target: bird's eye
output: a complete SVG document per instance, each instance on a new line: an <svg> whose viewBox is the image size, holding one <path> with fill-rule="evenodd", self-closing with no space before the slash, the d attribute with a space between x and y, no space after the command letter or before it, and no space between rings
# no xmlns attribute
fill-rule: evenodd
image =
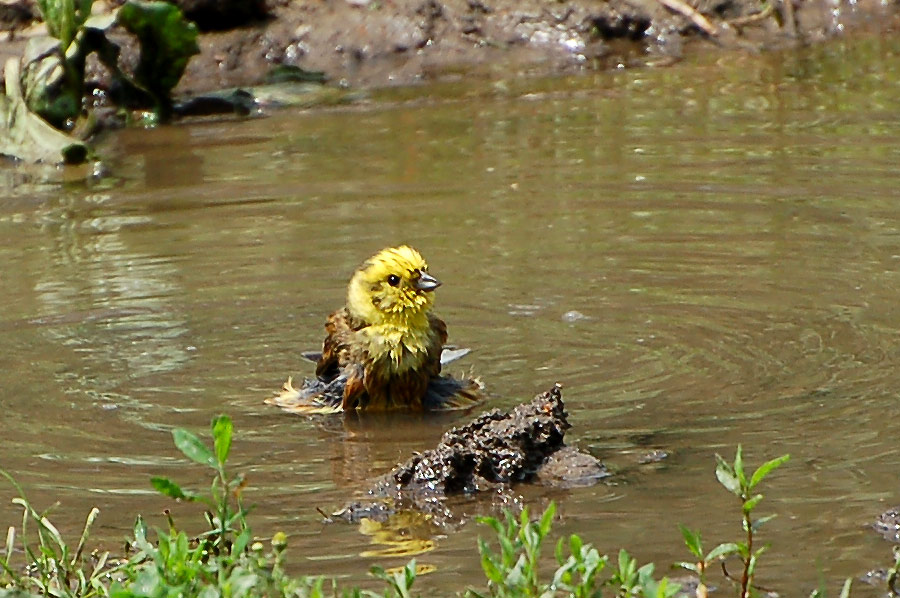
<svg viewBox="0 0 900 598"><path fill-rule="evenodd" d="M390 285L394 287L398 285L400 281L400 277L394 274L392 274L388 276L387 280Z"/></svg>

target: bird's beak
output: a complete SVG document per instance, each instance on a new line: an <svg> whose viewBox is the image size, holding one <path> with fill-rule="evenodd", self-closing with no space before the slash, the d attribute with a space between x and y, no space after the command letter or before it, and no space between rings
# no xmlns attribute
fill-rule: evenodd
<svg viewBox="0 0 900 598"><path fill-rule="evenodd" d="M420 272L420 275L415 284L415 288L418 290L427 292L432 291L439 287L442 283L437 279L425 272Z"/></svg>

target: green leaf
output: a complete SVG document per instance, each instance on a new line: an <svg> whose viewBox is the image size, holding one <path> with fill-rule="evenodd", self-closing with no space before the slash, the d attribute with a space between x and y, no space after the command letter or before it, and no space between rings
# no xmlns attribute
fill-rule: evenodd
<svg viewBox="0 0 900 598"><path fill-rule="evenodd" d="M570 551L572 555L577 557L582 553L583 542L581 538L576 534L572 534L569 539L569 545Z"/></svg>
<svg viewBox="0 0 900 598"><path fill-rule="evenodd" d="M624 549L620 549L618 556L618 572L623 579L633 576L636 568L636 560Z"/></svg>
<svg viewBox="0 0 900 598"><path fill-rule="evenodd" d="M743 466L742 446L739 444L736 450L734 464L734 473L737 478L741 483L741 485L746 485L746 479Z"/></svg>
<svg viewBox="0 0 900 598"><path fill-rule="evenodd" d="M251 531L249 528L243 530L237 537L231 547L231 553L234 558L236 558L244 552L252 537Z"/></svg>
<svg viewBox="0 0 900 598"><path fill-rule="evenodd" d="M752 524L752 531L756 531L769 521L773 519L778 516L775 513L770 515L766 516L753 521Z"/></svg>
<svg viewBox="0 0 900 598"><path fill-rule="evenodd" d="M530 520L529 515L529 511L528 507L524 507L520 513L519 518L519 525L520 529L524 529L529 524Z"/></svg>
<svg viewBox="0 0 900 598"><path fill-rule="evenodd" d="M147 527L142 517L138 516L134 526L134 531L135 543L139 549L147 556L152 556L156 552L152 544L146 539L147 531Z"/></svg>
<svg viewBox="0 0 900 598"><path fill-rule="evenodd" d="M515 549L511 540L504 535L500 535L496 538L501 547L501 554L503 562L508 565L511 565L515 554Z"/></svg>
<svg viewBox="0 0 900 598"><path fill-rule="evenodd" d="M738 496L742 495L740 482L733 469L720 455L716 454L717 465L715 474L718 480L728 491Z"/></svg>
<svg viewBox="0 0 900 598"><path fill-rule="evenodd" d="M705 561L710 562L716 559L729 555L739 553L741 550L739 545L735 543L722 543L712 549L706 556Z"/></svg>
<svg viewBox="0 0 900 598"><path fill-rule="evenodd" d="M486 577L491 581L495 583L502 583L503 576L493 559L489 548L487 544L482 538L478 538L479 549L481 556L481 565Z"/></svg>
<svg viewBox="0 0 900 598"><path fill-rule="evenodd" d="M525 584L526 578L524 572L527 562L525 554L521 554L513 567L508 572L504 580L504 584L509 588L515 589Z"/></svg>
<svg viewBox="0 0 900 598"><path fill-rule="evenodd" d="M495 533L499 534L503 534L503 528L501 522L497 519L493 517L485 516L476 517L476 521L481 524L489 526L493 529Z"/></svg>
<svg viewBox="0 0 900 598"><path fill-rule="evenodd" d="M220 594L219 589L212 585L206 585L202 589L197 596L197 598L219 598Z"/></svg>
<svg viewBox="0 0 900 598"><path fill-rule="evenodd" d="M64 554L67 550L67 547L58 529L44 516L40 515L37 521L41 528L46 531L57 546ZM14 499L15 502L18 499Z"/></svg>
<svg viewBox="0 0 900 598"><path fill-rule="evenodd" d="M82 534L74 554L70 563L70 567L74 569L78 563L88 538L90 529L100 512L98 508L94 507L90 511L83 529Z"/></svg>
<svg viewBox="0 0 900 598"><path fill-rule="evenodd" d="M756 495L746 500L743 504L742 508L743 512L749 514L753 509L763 498L763 494L756 494Z"/></svg>
<svg viewBox="0 0 900 598"><path fill-rule="evenodd" d="M233 427L232 421L228 416L223 414L216 417L212 420L212 430L214 441L214 446L217 460L220 465L224 465L227 460L230 450L232 441Z"/></svg>
<svg viewBox="0 0 900 598"><path fill-rule="evenodd" d="M564 548L564 539L560 538L557 542L555 546L554 554L558 564L561 565L566 562L567 558L564 553L563 546Z"/></svg>
<svg viewBox="0 0 900 598"><path fill-rule="evenodd" d="M178 500L193 500L194 497L187 494L174 482L167 478L163 477L151 477L151 484L157 491L165 496Z"/></svg>
<svg viewBox="0 0 900 598"><path fill-rule="evenodd" d="M211 450L194 434L182 428L176 428L172 432L174 442L177 448L188 458L200 464L216 468L216 460Z"/></svg>
<svg viewBox="0 0 900 598"><path fill-rule="evenodd" d="M700 573L699 567L694 563L685 562L677 562L673 564L673 567L681 568L690 571L699 575Z"/></svg>
<svg viewBox="0 0 900 598"><path fill-rule="evenodd" d="M539 531L541 537L545 537L549 532L551 528L553 519L557 509L555 501L551 501L542 516L539 523Z"/></svg>
<svg viewBox="0 0 900 598"><path fill-rule="evenodd" d="M746 566L746 574L749 578L753 577L758 560L756 554L750 556Z"/></svg>
<svg viewBox="0 0 900 598"><path fill-rule="evenodd" d="M680 523L679 528L684 539L685 544L691 553L697 558L702 560L703 556L703 553L700 534L699 532L695 532Z"/></svg>
<svg viewBox="0 0 900 598"><path fill-rule="evenodd" d="M789 460L791 455L786 454L769 461L761 465L752 475L749 484L749 488L753 488L755 486L771 472Z"/></svg>

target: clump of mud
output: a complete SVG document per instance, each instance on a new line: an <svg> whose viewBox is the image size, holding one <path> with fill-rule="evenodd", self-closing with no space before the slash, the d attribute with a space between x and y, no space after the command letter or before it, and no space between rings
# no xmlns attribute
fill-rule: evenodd
<svg viewBox="0 0 900 598"><path fill-rule="evenodd" d="M449 429L435 448L414 456L376 480L366 493L367 499L352 503L334 515L351 522L364 518L382 520L398 510L410 508L434 514L446 514L442 499L455 494L473 494L488 490L502 490L516 483L536 482L553 486L566 487L590 485L610 474L601 462L592 456L564 444L565 433L570 427L562 398L561 386L556 386L507 412L495 410L482 414L466 425Z"/></svg>
<svg viewBox="0 0 900 598"><path fill-rule="evenodd" d="M877 519L872 523L874 530L887 540L894 543L900 543L900 506L896 506L879 515Z"/></svg>

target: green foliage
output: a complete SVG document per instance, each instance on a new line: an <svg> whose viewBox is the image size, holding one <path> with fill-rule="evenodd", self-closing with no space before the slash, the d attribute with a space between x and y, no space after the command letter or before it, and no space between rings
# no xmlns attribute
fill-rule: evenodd
<svg viewBox="0 0 900 598"><path fill-rule="evenodd" d="M482 568L489 581L489 586L494 596L514 595L519 596L541 596L547 588L538 581L538 562L543 541L549 531L556 508L555 503L551 503L539 521L530 522L528 509L524 507L518 519L508 510L505 514L505 523L493 517L479 517L478 521L494 530L500 547L500 554L495 554L484 539L479 538L478 542ZM471 596L482 596L472 590Z"/></svg>
<svg viewBox="0 0 900 598"><path fill-rule="evenodd" d="M564 555L566 543L562 538L557 542L556 551L556 559L559 566L554 575L551 587L568 593L576 598L591 598L600 595L598 576L605 568L609 560L605 554L601 556L597 550L589 544L585 545L578 535L573 534L569 537L568 542L569 556Z"/></svg>
<svg viewBox="0 0 900 598"><path fill-rule="evenodd" d="M168 119L172 113L171 92L180 79L191 56L198 53L196 28L173 3L159 1L127 0L117 11L117 22L137 37L140 48L140 58L133 75L125 74L119 66L120 47L108 37L106 29L113 23L111 18L89 18L93 0L36 0L52 38L31 38L21 61L12 59L16 67L5 66L6 97L0 96L0 153L28 161L71 162L83 161L87 156L86 148L75 139L48 130L47 123L59 130L71 131L79 121L83 124L92 120L84 118L85 66L88 56L94 54L111 74L110 98L124 109L153 109L152 122Z"/></svg>
<svg viewBox="0 0 900 598"><path fill-rule="evenodd" d="M13 156L29 162L64 163L75 164L84 162L90 156L86 145L54 128L30 109L23 93L20 76L20 65L18 60L12 58L6 61L4 77L6 94L0 94L0 154Z"/></svg>
<svg viewBox="0 0 900 598"><path fill-rule="evenodd" d="M85 22L91 13L91 9L94 0L37 0L37 4L50 35L60 40L62 52L65 52L75 38L77 32L83 27Z"/></svg>
<svg viewBox="0 0 900 598"><path fill-rule="evenodd" d="M893 552L894 562L892 567L887 571L887 582L888 588L892 595L896 596L900 595L900 591L897 587L898 576L900 576L900 547L894 547Z"/></svg>
<svg viewBox="0 0 900 598"><path fill-rule="evenodd" d="M382 594L369 591L363 591L358 594L370 598L377 598L381 596L385 598L412 598L411 589L416 577L416 561L412 559L401 570L394 572L388 572L377 566L370 568L370 575L384 582L388 587L386 591Z"/></svg>
<svg viewBox="0 0 900 598"><path fill-rule="evenodd" d="M354 588L341 591L333 579L289 576L284 567L287 537L277 532L268 544L254 540L242 502L243 476L230 474L226 468L233 437L233 423L224 414L211 420L212 447L188 430L173 430L174 445L189 459L210 469L214 477L207 493L186 490L168 478L154 477L151 484L163 495L177 500L204 503L209 509L206 532L190 536L167 514L167 530L150 529L140 516L133 527L133 552L127 560L110 559L108 553L84 555L91 527L99 512L91 511L73 549L43 512L35 510L22 489L10 475L0 470L20 494L12 502L24 509L20 535L11 526L0 552L0 598L327 598L411 598L417 575L415 559L393 572L374 566L369 573L385 585L382 592ZM478 548L488 590L467 589L466 598L599 598L604 595L617 598L674 598L681 588L664 577L656 580L652 563L642 565L625 550L620 550L614 562L575 534L558 540L555 547L556 567L548 581L541 577L543 545L550 533L557 506L552 502L538 519L531 520L527 507L517 516L506 510L501 519L486 516L478 519L495 533L495 545L479 537ZM747 478L740 446L731 464L718 456L716 474L721 484L741 500L742 525L747 537L740 542L723 543L705 552L700 533L680 525L683 540L694 561L676 564L698 576L697 598L706 597L708 566L728 556L738 556L743 566L739 597L748 598L757 594L752 583L758 559L766 547L754 548L754 533L772 517L752 518L762 496L753 489L786 460L788 455L766 462ZM896 549L886 585L894 595L900 568L900 549ZM838 598L849 598L852 583L848 578L842 587ZM824 580L809 598L826 598ZM24 562L14 562L19 553Z"/></svg>
<svg viewBox="0 0 900 598"><path fill-rule="evenodd" d="M543 542L550 531L556 510L555 503L551 503L538 521L530 521L528 508L523 509L518 518L506 510L503 521L490 517L479 518L479 522L485 524L495 532L500 551L496 554L481 537L478 542L482 568L488 581L488 594L483 594L473 589L467 591L468 598L483 598L488 595L497 598L530 598L560 596L572 596L578 598L600 598L603 587L610 587L617 597L670 598L678 593L679 587L664 578L658 581L653 577L654 567L653 563L638 567L636 560L624 550L620 551L616 568L605 581L598 578L609 563L609 557L602 555L592 546L584 543L578 535L571 535L566 543L562 538L557 542L555 554L558 565L550 583L543 583L539 577L540 555Z"/></svg>
<svg viewBox="0 0 900 598"><path fill-rule="evenodd" d="M827 591L824 584L824 580L820 580L820 587L814 590L810 594L810 598L827 598ZM839 593L839 598L849 598L852 584L852 578L847 578L842 585L840 595ZM894 590L889 580L888 585L894 596L898 593Z"/></svg>
<svg viewBox="0 0 900 598"><path fill-rule="evenodd" d="M696 563L678 563L677 565L698 575L701 586L706 587L706 572L710 563L734 554L740 558L743 570L739 581L741 598L749 598L753 589L752 583L759 559L769 546L754 547L755 534L762 525L774 518L775 514L755 519L752 512L763 498L762 494L752 492L754 488L773 471L789 460L790 456L786 454L766 462L756 469L750 477L746 476L743 460L742 447L738 445L733 462L729 463L716 453L716 477L721 484L741 501L742 527L746 537L743 541L719 544L708 553L704 554L699 533L680 526L685 543L692 555L697 559Z"/></svg>
<svg viewBox="0 0 900 598"><path fill-rule="evenodd" d="M11 501L23 509L20 539L22 553L27 561L20 566L14 560L16 541L16 531L14 527L9 528L3 553L0 557L0 587L11 587L23 591L61 598L91 598L95 596L104 596L108 577L117 567L110 563L108 553L85 556L84 550L90 529L99 513L95 507L88 515L79 540L74 550L47 517L47 513L35 510L27 498L22 488L7 472L0 470L1 474L13 485L20 496ZM29 569L28 575L22 572L25 566ZM32 524L35 529L29 534Z"/></svg>
<svg viewBox="0 0 900 598"><path fill-rule="evenodd" d="M156 104L158 115L163 119L171 115L171 92L182 76L190 57L199 52L196 25L185 19L180 9L172 3L160 1L129 0L118 11L117 22L137 37L141 47L139 62L134 73L136 83L151 94Z"/></svg>
<svg viewBox="0 0 900 598"><path fill-rule="evenodd" d="M210 508L206 518L210 529L192 539L169 518L169 532L156 530L157 544L148 541L148 530L142 518L138 518L134 528L134 544L139 551L132 561L147 565L128 570L124 580L110 588L111 598L152 598L162 596L200 596L207 598L219 596L254 596L259 589L272 583L275 575L281 575L280 558L286 544L282 533L273 545L274 552L261 558L247 551L253 535L246 519L247 510L242 506L243 475L230 476L225 467L232 443L233 425L228 415L220 415L212 419L213 450L206 446L200 438L185 429L176 429L172 432L174 444L188 458L213 470L214 476L208 495L184 490L171 479L159 477L152 478L151 483L161 494L179 500L202 502Z"/></svg>

